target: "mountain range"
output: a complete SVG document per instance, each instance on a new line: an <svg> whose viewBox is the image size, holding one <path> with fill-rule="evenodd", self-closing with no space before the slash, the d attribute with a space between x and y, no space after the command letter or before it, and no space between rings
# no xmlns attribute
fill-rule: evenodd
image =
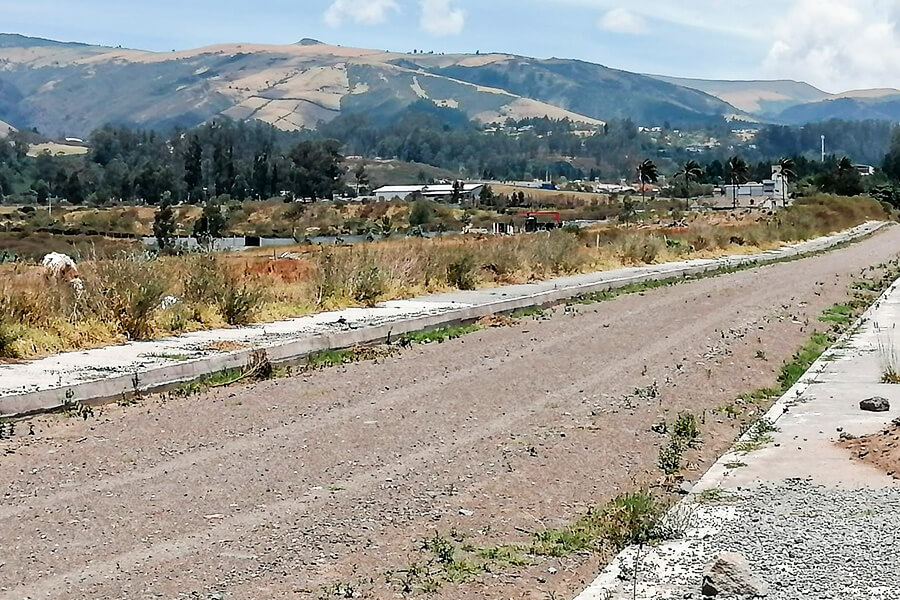
<svg viewBox="0 0 900 600"><path fill-rule="evenodd" d="M82 136L107 123L151 128L192 127L220 114L236 119L257 119L286 130L313 128L347 111L389 116L422 99L463 112L468 118L485 123L539 116L563 117L595 127L610 119L629 118L642 125L708 123L727 118L797 123L836 117L900 119L900 91L880 90L833 96L802 82L738 82L693 80L638 74L578 60L532 58L509 54L441 54L403 53L329 45L308 38L291 45L226 44L185 51L157 52L54 41L0 33L0 127L35 128L49 136Z"/></svg>

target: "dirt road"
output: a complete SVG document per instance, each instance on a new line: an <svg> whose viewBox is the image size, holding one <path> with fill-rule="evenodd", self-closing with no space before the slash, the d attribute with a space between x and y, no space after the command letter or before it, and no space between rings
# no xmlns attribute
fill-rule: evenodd
<svg viewBox="0 0 900 600"><path fill-rule="evenodd" d="M485 330L454 341L414 347L389 358L185 398L150 398L133 407L108 406L88 420L49 415L18 423L14 439L0 442L0 598L261 598L402 597L404 575L388 572L428 560L421 541L437 533L479 547L530 539L527 533L561 525L620 491L657 478L657 451L665 439L649 430L652 423L686 409L705 414L702 450L685 473L695 479L732 441L740 423L709 411L752 389L773 384L777 370L816 327L821 310L846 298L848 284L864 269L900 253L900 227L894 227L864 242L821 256L693 282L592 305L556 308L549 317L523 320L513 326ZM496 566L462 584L443 584L435 594L442 598L543 598L567 596L596 574L599 557L576 555L535 561L531 566Z"/></svg>

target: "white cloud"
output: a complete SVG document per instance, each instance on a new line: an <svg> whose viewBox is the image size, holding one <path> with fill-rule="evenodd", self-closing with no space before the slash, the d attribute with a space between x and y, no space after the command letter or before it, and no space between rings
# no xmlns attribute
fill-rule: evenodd
<svg viewBox="0 0 900 600"><path fill-rule="evenodd" d="M347 21L363 25L377 25L385 22L390 12L400 10L396 0L335 0L325 12L323 18L328 25L336 27Z"/></svg>
<svg viewBox="0 0 900 600"><path fill-rule="evenodd" d="M607 12L600 20L598 24L601 29L611 32L624 34L639 35L647 32L647 24L643 17L624 8L615 8Z"/></svg>
<svg viewBox="0 0 900 600"><path fill-rule="evenodd" d="M458 35L464 30L466 15L464 10L453 7L452 0L421 0L421 7L422 11L420 25L425 32L437 36Z"/></svg>
<svg viewBox="0 0 900 600"><path fill-rule="evenodd" d="M895 0L796 0L790 10L776 21L776 39L772 44L762 66L767 76L806 80L829 91L838 92L851 88L900 86L900 73L896 66L900 61L900 30L897 25L900 10Z"/></svg>

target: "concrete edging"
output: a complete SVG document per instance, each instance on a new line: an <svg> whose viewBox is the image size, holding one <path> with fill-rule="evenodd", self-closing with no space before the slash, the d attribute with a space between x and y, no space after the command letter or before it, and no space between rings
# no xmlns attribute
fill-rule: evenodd
<svg viewBox="0 0 900 600"><path fill-rule="evenodd" d="M279 344L265 345L149 369L144 371L47 389L0 397L0 416L13 417L59 409L69 402L99 403L139 393L159 391L220 371L245 366L252 352L264 348L272 364L289 364L300 360L315 352L383 342L391 337L417 331L470 322L486 316L534 307L550 306L571 298L652 281L683 278L748 265L763 265L829 250L848 241L855 241L873 234L887 226L888 222L880 222L867 229L860 226L848 236L835 235L833 240L822 247L804 251L791 247L749 255L735 255L718 258L700 265L682 266L666 269L664 265L654 265L654 269L648 272L584 284L561 287L552 290L451 310L438 314L411 318L345 332L316 335Z"/></svg>

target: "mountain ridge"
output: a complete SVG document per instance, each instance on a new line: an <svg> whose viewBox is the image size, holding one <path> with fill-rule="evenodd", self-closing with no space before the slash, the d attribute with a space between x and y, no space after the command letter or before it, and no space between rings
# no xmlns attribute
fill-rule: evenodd
<svg viewBox="0 0 900 600"><path fill-rule="evenodd" d="M236 119L258 119L284 129L312 128L346 111L395 111L423 99L464 112L469 118L486 123L531 117L567 118L590 126L600 126L610 118L632 118L638 121L675 121L710 122L740 111L710 95L588 62L562 59L538 59L502 53L450 54L405 53L330 45L308 37L289 45L234 43L170 52L159 52L68 43L7 34L0 35L0 118L21 127L35 127L50 135L83 135L107 123L156 128L195 125L221 114ZM556 82L561 92L552 90L548 82Z"/></svg>

